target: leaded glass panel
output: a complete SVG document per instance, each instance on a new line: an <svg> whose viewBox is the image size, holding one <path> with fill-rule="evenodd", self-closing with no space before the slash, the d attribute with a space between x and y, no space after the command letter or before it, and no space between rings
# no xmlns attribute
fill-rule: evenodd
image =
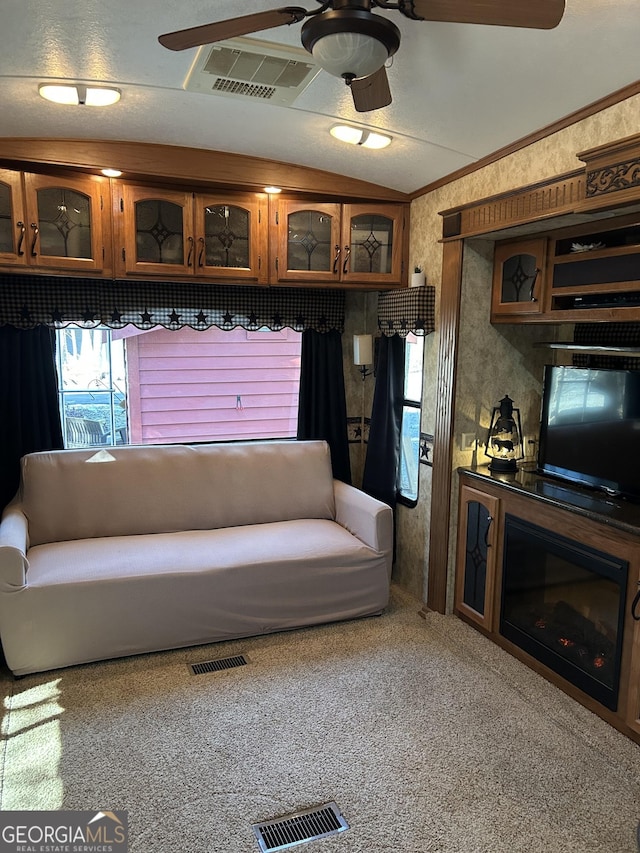
<svg viewBox="0 0 640 853"><path fill-rule="evenodd" d="M502 269L501 303L515 303L532 300L533 290L538 272L537 265L537 258L533 255L524 253L515 255L506 260Z"/></svg>
<svg viewBox="0 0 640 853"><path fill-rule="evenodd" d="M0 252L12 253L14 250L13 233L11 188L7 184L0 183Z"/></svg>
<svg viewBox="0 0 640 853"><path fill-rule="evenodd" d="M205 207L205 232L206 266L249 269L250 265L250 212L244 208L224 204Z"/></svg>
<svg viewBox="0 0 640 853"><path fill-rule="evenodd" d="M46 256L92 259L91 223L91 201L90 197L77 191L62 187L37 189L37 199L39 234L39 254Z"/></svg>
<svg viewBox="0 0 640 853"><path fill-rule="evenodd" d="M313 210L303 210L291 213L288 217L288 237L287 268L290 270L326 272L332 270L335 253L335 248L332 244L331 236L332 232L332 217L325 213Z"/></svg>
<svg viewBox="0 0 640 853"><path fill-rule="evenodd" d="M353 217L351 221L351 240L350 273L361 273L390 274L392 269L393 227L394 220L384 216L372 214L364 214Z"/></svg>
<svg viewBox="0 0 640 853"><path fill-rule="evenodd" d="M141 262L184 265L183 227L183 209L181 205L161 199L148 199L143 201L136 202L135 209L137 262Z"/></svg>

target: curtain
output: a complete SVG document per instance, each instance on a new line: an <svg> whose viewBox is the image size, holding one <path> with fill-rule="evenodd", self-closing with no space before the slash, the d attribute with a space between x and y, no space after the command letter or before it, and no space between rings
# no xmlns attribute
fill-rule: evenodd
<svg viewBox="0 0 640 853"><path fill-rule="evenodd" d="M405 339L398 335L380 337L376 369L376 380L363 479L363 490L395 508L399 476L400 440L404 394L404 355Z"/></svg>
<svg viewBox="0 0 640 853"><path fill-rule="evenodd" d="M57 377L55 365L55 332L41 325L26 331L3 325L0 329L0 454L0 510L13 498L19 485L20 467L20 458L28 452L63 448L63 439L57 397Z"/></svg>
<svg viewBox="0 0 640 853"><path fill-rule="evenodd" d="M329 443L334 477L350 484L351 478L347 426L341 335L336 330L322 334L314 330L306 330L302 335L300 386L297 439L324 439Z"/></svg>

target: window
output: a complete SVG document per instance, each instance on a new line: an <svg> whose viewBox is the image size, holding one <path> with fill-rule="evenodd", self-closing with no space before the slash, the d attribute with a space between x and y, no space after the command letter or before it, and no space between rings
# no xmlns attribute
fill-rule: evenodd
<svg viewBox="0 0 640 853"><path fill-rule="evenodd" d="M290 330L249 332L241 328L225 331L215 328L200 332L187 327L176 331L158 327L143 331L130 325L122 330L66 328L57 332L57 355L60 384L60 407L66 447L131 444L188 443L203 441L296 437L297 428L301 333Z"/></svg>
<svg viewBox="0 0 640 853"><path fill-rule="evenodd" d="M400 480L398 498L400 502L409 506L415 506L418 498L419 465L420 451L420 430L423 372L424 337L410 333L405 340L404 394L400 446Z"/></svg>

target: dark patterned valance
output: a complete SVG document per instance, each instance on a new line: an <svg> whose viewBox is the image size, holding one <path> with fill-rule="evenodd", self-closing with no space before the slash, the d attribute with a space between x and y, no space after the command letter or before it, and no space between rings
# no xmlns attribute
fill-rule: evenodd
<svg viewBox="0 0 640 853"><path fill-rule="evenodd" d="M121 281L23 275L0 275L0 325L9 325L24 329L42 325L58 328L73 324L88 328L103 325L116 329L131 325L144 330L159 326L176 329L186 326L201 330L214 326L228 330L239 327L254 331L265 327L275 331L287 327L300 331L311 329L321 332L344 330L344 291L331 289L307 289L198 284L187 282L173 282Z"/></svg>
<svg viewBox="0 0 640 853"><path fill-rule="evenodd" d="M391 336L397 334L404 337L411 332L421 335L427 335L435 330L435 287L426 285L399 291L391 291L378 295L378 327L382 335Z"/></svg>
<svg viewBox="0 0 640 853"><path fill-rule="evenodd" d="M609 347L632 347L640 351L640 322L609 322L607 323L592 323L576 324L574 331L574 343L588 346ZM595 367L629 369L638 369L640 365L640 359L632 353L627 354L613 350L611 353L574 353L572 360L574 365L584 367Z"/></svg>

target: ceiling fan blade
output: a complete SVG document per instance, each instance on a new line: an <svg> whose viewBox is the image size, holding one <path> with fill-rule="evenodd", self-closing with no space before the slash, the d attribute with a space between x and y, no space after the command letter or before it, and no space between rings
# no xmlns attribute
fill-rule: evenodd
<svg viewBox="0 0 640 853"><path fill-rule="evenodd" d="M418 20L423 20L545 29L552 29L560 23L565 10L565 0L400 0L400 10L405 16Z"/></svg>
<svg viewBox="0 0 640 853"><path fill-rule="evenodd" d="M390 88L385 66L382 66L379 70L367 77L352 80L350 84L355 109L359 112L367 112L379 109L389 105L392 100Z"/></svg>
<svg viewBox="0 0 640 853"><path fill-rule="evenodd" d="M307 16L307 10L300 7L284 7L277 9L253 14L169 33L159 36L158 40L163 46L176 51L246 35L255 32L301 21Z"/></svg>

